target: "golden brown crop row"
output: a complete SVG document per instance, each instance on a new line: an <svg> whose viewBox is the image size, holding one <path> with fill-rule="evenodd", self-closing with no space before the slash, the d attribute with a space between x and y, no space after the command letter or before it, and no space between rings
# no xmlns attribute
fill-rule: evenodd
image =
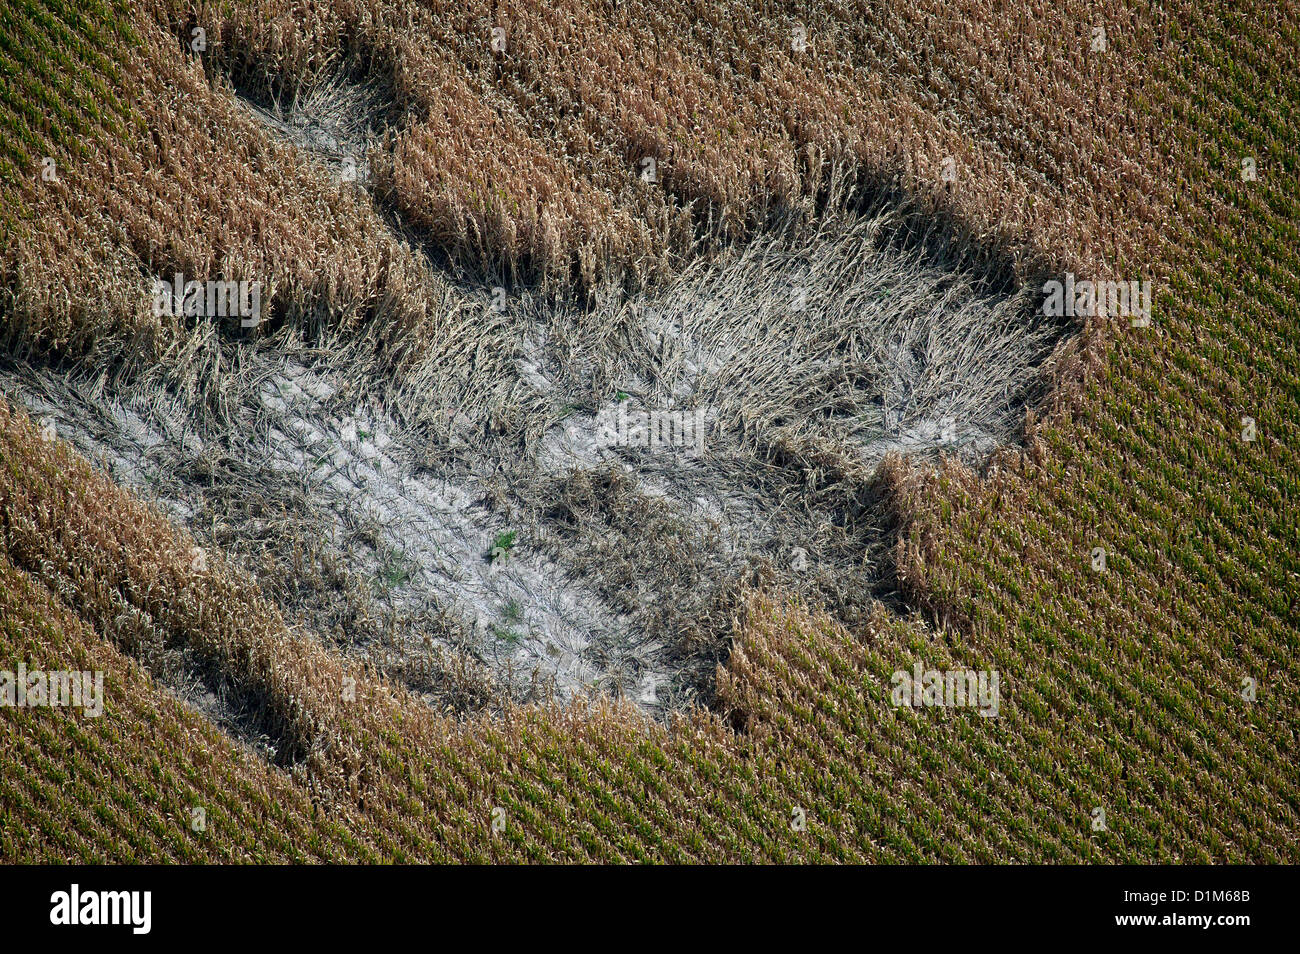
<svg viewBox="0 0 1300 954"><path fill-rule="evenodd" d="M150 312L153 275L260 280L273 289L275 315L302 329L379 319L403 348L425 349L444 299L439 284L388 231L368 199L279 142L228 95L227 72L242 88L293 91L353 68L394 97L401 119L370 150L373 198L437 251L482 273L589 288L605 276L636 283L755 228L771 210L892 191L943 217L938 232L960 251L1007 250L1027 275L1045 263L1099 272L1147 238L1166 181L1154 151L1150 112L1135 108L1166 20L1115 4L1103 11L1072 2L1029 14L977 2L944 13L864 4L801 14L797 5L607 3L586 0L536 7L395 2L360 5L134 3L139 44L123 44L122 93L137 115L126 136L87 136L84 155L66 157L50 142L61 182L45 183L33 167L18 184L35 207L24 236L5 250L10 333L17 341L80 354L98 342L110 353L156 359L184 338L184 330ZM1107 52L1091 51L1091 22L1106 22ZM195 54L187 45L196 26L206 30L207 49ZM492 27L505 29L505 52L492 52ZM654 159L658 182L642 181L645 160ZM795 50L796 27L808 46Z"/></svg>

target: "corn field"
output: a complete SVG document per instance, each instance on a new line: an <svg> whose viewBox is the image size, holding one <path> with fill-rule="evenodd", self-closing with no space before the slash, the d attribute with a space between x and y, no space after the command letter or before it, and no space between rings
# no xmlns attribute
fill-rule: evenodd
<svg viewBox="0 0 1300 954"><path fill-rule="evenodd" d="M16 862L1294 863L1300 859L1300 777L1294 767L1300 699L1300 364L1297 360L1300 16L1293 4L923 4L557 0L550 4L0 0L0 666L104 672L105 715L0 706L0 861ZM683 658L692 692L649 712L622 690L557 695L521 688L462 652L455 624L426 623L451 649L386 661L351 646L414 625L347 562L346 515L284 503L309 477L257 484L258 435L284 423L239 416L285 356L308 356L337 383L323 407L362 406L407 423L410 474L460 473L495 510L476 579L540 556L537 532L505 504L549 520L552 546L597 597ZM559 424L667 393L718 410L768 525L761 544L729 548L664 507L702 491L673 474L581 473L530 485L521 474ZM165 482L129 481L30 409L43 381L74 382L44 397L182 408L217 463L200 472L181 451L143 441L137 470L210 491L169 513ZM1033 319L1036 289L1064 273L1153 283L1149 323L1098 315L1050 327ZM888 424L888 373L907 382L909 405L975 422L991 437L977 458L862 436ZM916 666L998 674L999 712L893 705L890 679ZM259 283L260 324L221 326L155 307L157 279ZM779 565L797 529L825 572L815 586ZM816 275L807 315L773 304L804 269ZM416 570L396 561L373 569L398 593ZM521 361L554 386L554 397L522 390ZM907 360L932 365L928 393L899 370ZM955 379L982 386L944 412ZM446 423L448 405L470 423L462 444ZM669 352L666 327L700 351Z"/></svg>

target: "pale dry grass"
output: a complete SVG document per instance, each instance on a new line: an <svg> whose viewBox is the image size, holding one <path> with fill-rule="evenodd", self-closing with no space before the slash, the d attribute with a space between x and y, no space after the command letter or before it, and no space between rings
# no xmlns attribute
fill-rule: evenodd
<svg viewBox="0 0 1300 954"><path fill-rule="evenodd" d="M876 467L886 455L957 456L974 466L1018 436L1026 403L1040 399L1047 380L1044 364L1071 327L1038 317L1034 294L993 292L999 278L965 270L958 255L938 257L911 231L916 219L886 202L871 214L822 214L813 225L798 217L647 292L628 297L609 287L592 306L529 294L499 314L464 292L463 308L495 319L456 327L455 348L429 356L396 387L367 341L331 331L313 348L284 333L256 348L209 331L174 361L113 384L84 362L63 372L12 366L0 379L34 413L45 414L120 481L167 508L205 542L236 556L287 615L340 649L459 712L489 700L566 698L591 687L640 702L655 715L712 697L713 669L725 659L740 587L762 580L830 606L847 621L866 618L873 598L892 592L886 555L891 521L881 510ZM633 414L701 414L700 450L609 446L599 423L631 408ZM495 534L522 531L517 553L499 576L484 561Z"/></svg>

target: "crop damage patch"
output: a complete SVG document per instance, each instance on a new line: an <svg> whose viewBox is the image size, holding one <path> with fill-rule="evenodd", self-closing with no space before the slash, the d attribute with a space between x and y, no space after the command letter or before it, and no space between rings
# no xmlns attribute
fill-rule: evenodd
<svg viewBox="0 0 1300 954"><path fill-rule="evenodd" d="M585 306L526 291L512 298L441 269L436 245L412 233L397 211L375 206L396 236L424 251L429 281L443 288L435 346L416 349L377 314L372 328L343 337L320 328L310 343L290 323L238 339L200 321L175 361L110 384L103 372L18 366L0 372L0 384L124 483L158 504L206 545L223 548L245 566L290 620L451 712L600 692L630 699L652 715L711 700L715 667L725 659L742 586L759 583L800 593L851 624L891 589L876 471L886 454L957 456L973 466L1014 437L1043 384L1042 367L1069 328L1041 317L1028 292L993 293L976 277L899 238L903 218L891 212L798 218L637 296L598 288ZM390 83L353 68L306 85L225 83L266 127L339 178L365 183L364 155L381 131L404 121Z"/></svg>
<svg viewBox="0 0 1300 954"><path fill-rule="evenodd" d="M370 175L367 153L388 130L400 127L408 117L398 104L391 78L367 71L355 63L349 68L337 70L306 84L289 85L282 80L269 84L264 77L255 83L247 72L222 77L235 99L245 107L252 116L274 134L296 146L301 152L327 167L335 178L364 187Z"/></svg>
<svg viewBox="0 0 1300 954"><path fill-rule="evenodd" d="M202 541L236 555L292 620L450 711L603 692L628 698L653 715L711 698L714 669L725 658L740 586L758 581L800 593L851 623L890 588L875 471L887 454L954 455L973 465L1014 437L1043 384L1042 367L1068 330L1040 317L1029 293L990 294L976 280L881 238L895 222L887 215L828 218L815 228L790 226L712 263L699 263L659 290L627 298L610 293L585 309L525 294L494 310L486 292L463 291L485 321L463 324L463 357L439 357L438 368L490 352L507 359L478 364L475 396L457 390L457 375L425 375L419 388L379 373L365 350L308 348L287 338L236 342L213 333L196 345L191 364L227 369L216 395L183 386L181 369L115 387L83 372L12 365L1 378L8 392L125 483L158 503Z"/></svg>
<svg viewBox="0 0 1300 954"><path fill-rule="evenodd" d="M548 513L570 541L573 564L609 599L650 590L653 600L624 603L639 627L673 649L680 679L707 695L715 664L724 659L738 581L757 580L807 596L852 624L892 585L881 565L889 540L883 523L876 470L886 455L955 456L974 467L1017 436L1025 410L1045 389L1043 367L1069 329L1041 316L1029 290L1003 295L982 289L973 275L945 268L930 255L897 242L899 219L887 214L828 218L815 228L795 224L761 237L723 260L698 264L661 290L626 300L611 295L591 310L568 310L526 296L518 308L530 332L521 362L521 380L550 402L551 416L529 457L542 475L533 506Z"/></svg>
<svg viewBox="0 0 1300 954"><path fill-rule="evenodd" d="M335 391L326 378L278 355L253 356L257 370L226 381L229 420L214 420L198 401L188 403L162 389L113 391L80 374L12 367L0 374L7 396L26 407L52 435L65 437L119 481L154 502L203 541L232 551L293 619L442 704L470 710L505 695L524 701L566 695L600 683L604 673L588 661L587 648L595 641L630 652L638 643L619 616L565 582L563 572L543 550L525 545L504 514L488 504L501 494L488 473L433 476L389 432L393 425L382 412L359 405L342 414L327 404Z"/></svg>

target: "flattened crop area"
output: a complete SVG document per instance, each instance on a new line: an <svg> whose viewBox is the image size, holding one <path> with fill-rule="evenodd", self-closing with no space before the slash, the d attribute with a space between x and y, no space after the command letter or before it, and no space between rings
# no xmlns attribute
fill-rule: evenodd
<svg viewBox="0 0 1300 954"><path fill-rule="evenodd" d="M1040 316L1033 294L1001 292L909 245L898 215L885 212L829 217L815 226L792 223L631 298L609 289L583 308L537 294L459 288L460 308L482 315L445 352L469 363L484 345L512 358L498 369L497 399L477 408L451 385L402 392L348 359L357 342L333 349L249 340L215 322L183 364L112 384L81 369L7 367L5 391L130 488L157 502L205 544L237 553L293 621L402 681L442 709L613 693L655 714L712 698L713 670L725 657L740 586L759 581L803 594L852 622L894 586L884 561L889 535L877 468L887 455L953 455L977 467L991 451L1015 439L1027 404L1043 394L1043 366L1068 328ZM223 368L203 388L186 388L187 368Z"/></svg>

